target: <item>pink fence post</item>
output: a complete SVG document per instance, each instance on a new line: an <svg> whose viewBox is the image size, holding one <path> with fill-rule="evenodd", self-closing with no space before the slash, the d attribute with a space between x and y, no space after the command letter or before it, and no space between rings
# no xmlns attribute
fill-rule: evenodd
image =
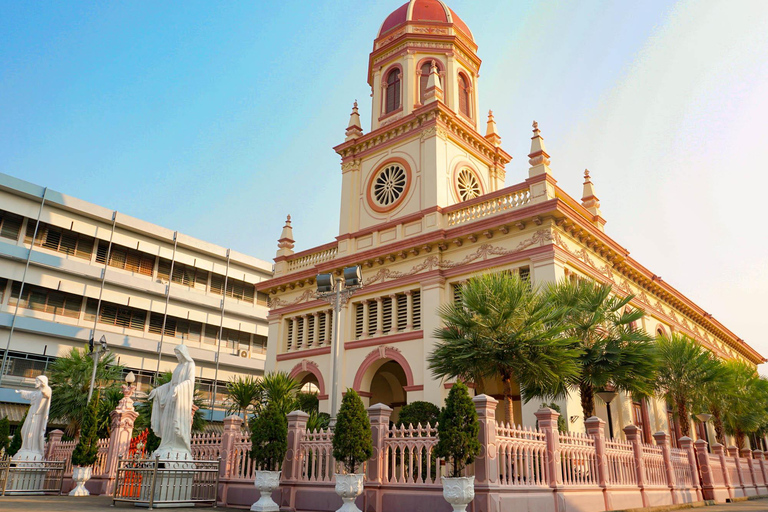
<svg viewBox="0 0 768 512"><path fill-rule="evenodd" d="M242 425L244 420L239 416L235 415L230 415L223 420L223 432L221 438L221 442L220 455L221 459L220 474L220 479L228 478L232 476L234 461L232 455L234 443L238 437L242 435L241 432Z"/></svg>
<svg viewBox="0 0 768 512"><path fill-rule="evenodd" d="M715 485L715 481L710 462L710 457L707 448L707 442L699 438L694 444L699 464L701 475L701 486L703 499L708 500L715 500L715 493L714 489Z"/></svg>
<svg viewBox="0 0 768 512"><path fill-rule="evenodd" d="M546 454L546 461L548 472L549 486L554 489L562 486L563 482L560 453L559 437L559 433L557 424L560 414L552 409L548 408L542 408L534 413L538 421L539 429L545 436L547 449ZM555 496L556 501L559 498Z"/></svg>
<svg viewBox="0 0 768 512"><path fill-rule="evenodd" d="M124 385L123 384L122 390L124 397L120 400L116 409L110 412L111 424L111 429L105 467L104 476L107 481L105 489L105 494L112 494L114 487L117 470L118 458L122 456L127 456L133 431L134 424L136 419L140 414L134 410L132 395L136 388L133 384Z"/></svg>
<svg viewBox="0 0 768 512"><path fill-rule="evenodd" d="M723 474L723 478L724 484L728 492L729 498L733 498L734 494L733 485L731 480L730 473L726 459L725 447L721 444L715 443L711 446L713 455L718 457L720 461L722 469Z"/></svg>
<svg viewBox="0 0 768 512"><path fill-rule="evenodd" d="M672 498L673 504L677 504L679 501L675 491L676 481L675 473L671 459L671 455L670 436L666 432L660 431L653 434L656 444L662 448L663 459L664 461L668 485Z"/></svg>
<svg viewBox="0 0 768 512"><path fill-rule="evenodd" d="M585 421L586 431L594 440L598 477L598 484L603 490L605 505L605 510L613 510L611 497L607 490L608 484L607 476L608 470L608 463L606 451L605 426L605 421L593 415Z"/></svg>
<svg viewBox="0 0 768 512"><path fill-rule="evenodd" d="M478 416L479 426L478 438L481 445L480 453L475 460L475 497L473 503L473 510L480 512L498 511L499 465L496 438L496 427L495 412L498 401L488 395L482 394L473 398L474 405Z"/></svg>
<svg viewBox="0 0 768 512"><path fill-rule="evenodd" d="M383 403L377 403L367 409L371 429L373 448L373 455L368 461L366 467L365 500L367 510L382 510L382 491L381 487L384 475L384 464L386 463L385 442L389 434L389 422L393 409Z"/></svg>
<svg viewBox="0 0 768 512"><path fill-rule="evenodd" d="M300 479L302 462L301 443L304 437L306 430L307 422L309 415L303 411L297 410L288 414L288 424L287 449L285 458L282 469L282 475L280 488L280 507L294 510L295 505L296 487L296 482Z"/></svg>
<svg viewBox="0 0 768 512"><path fill-rule="evenodd" d="M749 448L745 448L740 450L740 457L746 460L748 465L749 470L750 480L754 489L756 494L760 494L757 487L755 472L752 457L752 452Z"/></svg>
<svg viewBox="0 0 768 512"><path fill-rule="evenodd" d="M766 466L765 453L757 449L754 453L754 458L758 460L759 466L759 470L763 476L763 481L767 489L768 487L768 477L766 471ZM768 489L765 490L768 491Z"/></svg>
<svg viewBox="0 0 768 512"><path fill-rule="evenodd" d="M53 460L52 458L58 445L60 445L64 432L58 429L51 431L48 435L48 442L45 449L44 460Z"/></svg>
<svg viewBox="0 0 768 512"><path fill-rule="evenodd" d="M729 456L733 458L736 468L737 472L736 473L738 477L739 482L733 482L734 488L741 488L742 496L746 496L746 490L744 484L744 477L742 471L741 464L739 458L739 451L737 447L733 446L729 446L727 449Z"/></svg>
<svg viewBox="0 0 768 512"><path fill-rule="evenodd" d="M689 437L685 436L679 439L680 448L686 452L691 471L692 481L692 485L696 495L696 501L700 501L702 499L700 483L698 469L696 461L696 457L693 444L693 440Z"/></svg>
<svg viewBox="0 0 768 512"><path fill-rule="evenodd" d="M645 465L643 457L642 444L642 429L632 424L624 427L623 431L628 442L632 444L636 470L637 484L640 490L643 504L644 507L649 507L649 501L645 490L646 482Z"/></svg>

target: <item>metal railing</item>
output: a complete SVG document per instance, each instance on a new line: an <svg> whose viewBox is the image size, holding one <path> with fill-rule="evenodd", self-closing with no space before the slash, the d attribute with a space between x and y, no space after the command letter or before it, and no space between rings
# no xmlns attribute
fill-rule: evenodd
<svg viewBox="0 0 768 512"><path fill-rule="evenodd" d="M216 508L218 497L219 473L222 458L214 460L170 460L157 458L139 459L125 459L119 457L112 503L125 502L147 505L150 511L155 505L174 504L203 504L207 503Z"/></svg>
<svg viewBox="0 0 768 512"><path fill-rule="evenodd" d="M64 462L43 460L37 461L13 461L6 455L0 461L0 496L13 494L44 493L51 493L60 494L64 476Z"/></svg>

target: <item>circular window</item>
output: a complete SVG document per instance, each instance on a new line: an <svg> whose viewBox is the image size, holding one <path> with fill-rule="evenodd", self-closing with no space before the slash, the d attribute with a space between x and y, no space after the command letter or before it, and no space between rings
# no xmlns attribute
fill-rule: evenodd
<svg viewBox="0 0 768 512"><path fill-rule="evenodd" d="M473 172L468 169L462 169L457 176L457 187L459 195L462 201L464 201L475 198L481 195L481 189L479 181Z"/></svg>
<svg viewBox="0 0 768 512"><path fill-rule="evenodd" d="M383 168L375 177L372 184L371 194L375 203L381 207L389 207L395 204L403 195L406 189L407 183L407 174L405 169L400 164L394 163Z"/></svg>

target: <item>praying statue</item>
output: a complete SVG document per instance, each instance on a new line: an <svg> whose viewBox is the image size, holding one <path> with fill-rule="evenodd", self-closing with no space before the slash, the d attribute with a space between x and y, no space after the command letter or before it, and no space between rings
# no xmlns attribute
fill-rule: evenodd
<svg viewBox="0 0 768 512"><path fill-rule="evenodd" d="M35 390L31 391L23 390L15 390L23 399L30 400L30 406L21 430L22 440L22 446L13 459L22 461L37 460L43 460L45 447L45 435L49 413L52 391L48 384L48 378L42 375L35 378Z"/></svg>
<svg viewBox="0 0 768 512"><path fill-rule="evenodd" d="M189 354L187 347L179 344L174 350L179 363L172 373L171 381L152 390L149 395L149 399L153 401L151 420L151 427L153 431L162 441L152 456L158 456L162 459L192 459L191 450L191 432L193 413L193 408L195 363Z"/></svg>

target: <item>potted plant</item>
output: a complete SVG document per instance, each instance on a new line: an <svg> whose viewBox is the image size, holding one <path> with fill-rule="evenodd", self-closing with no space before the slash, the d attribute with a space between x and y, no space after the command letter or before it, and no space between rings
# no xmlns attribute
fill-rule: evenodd
<svg viewBox="0 0 768 512"><path fill-rule="evenodd" d="M91 493L85 488L85 483L90 479L92 472L92 465L96 462L98 450L97 419L98 395L91 400L86 409L81 425L80 437L72 455L73 473L72 477L76 485L69 494L71 496L87 496Z"/></svg>
<svg viewBox="0 0 768 512"><path fill-rule="evenodd" d="M337 462L341 462L344 472L335 474L336 482L335 491L342 498L343 504L337 512L361 512L353 501L363 492L364 473L356 473L357 468L370 458L373 453L373 449L370 422L364 406L358 394L350 387L343 398L337 417L333 437L333 455Z"/></svg>
<svg viewBox="0 0 768 512"><path fill-rule="evenodd" d="M451 387L444 409L440 413L438 425L438 443L435 449L435 453L449 462L451 469L451 477L442 477L444 499L452 505L454 512L463 512L474 498L474 476L462 476L465 467L473 461L480 451L481 447L478 437L479 429L477 414L467 388L463 383L458 382Z"/></svg>
<svg viewBox="0 0 768 512"><path fill-rule="evenodd" d="M280 468L284 460L287 449L287 417L275 406L270 404L257 416L250 423L252 447L251 456L256 466L254 486L260 491L260 499L252 505L250 510L256 512L278 512L279 508L271 496L273 491L278 488L281 474Z"/></svg>

